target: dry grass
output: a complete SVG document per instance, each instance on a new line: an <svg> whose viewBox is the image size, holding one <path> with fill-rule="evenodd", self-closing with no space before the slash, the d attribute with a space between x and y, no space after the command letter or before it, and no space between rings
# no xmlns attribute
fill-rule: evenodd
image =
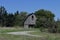
<svg viewBox="0 0 60 40"><path fill-rule="evenodd" d="M57 34L51 33L40 32L39 29L30 29L18 28L0 28L0 40L60 40L60 34L56 33ZM4 33L10 32L21 31L27 31L25 30L30 31L37 31L35 32L30 33L30 34L44 36L42 37L34 37L28 36L16 35L9 35Z"/></svg>

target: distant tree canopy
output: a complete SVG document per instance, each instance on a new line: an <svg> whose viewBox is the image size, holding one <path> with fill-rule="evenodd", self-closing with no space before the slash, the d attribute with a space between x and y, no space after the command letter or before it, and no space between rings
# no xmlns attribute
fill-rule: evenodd
<svg viewBox="0 0 60 40"><path fill-rule="evenodd" d="M27 15L27 12L19 12L21 13L17 12L14 14L15 18L15 26L23 26L23 24L24 20Z"/></svg>
<svg viewBox="0 0 60 40"><path fill-rule="evenodd" d="M23 26L23 22L26 16L27 16L27 12L21 12L17 11L14 13L8 13L6 9L2 6L0 8L0 26L2 27L6 26L6 27L19 26Z"/></svg>
<svg viewBox="0 0 60 40"><path fill-rule="evenodd" d="M54 20L55 15L50 11L42 9L41 10L35 11L35 14L37 18L36 26L38 27L45 26L43 27L48 27Z"/></svg>
<svg viewBox="0 0 60 40"><path fill-rule="evenodd" d="M7 14L8 14L5 8L1 6L0 9L0 22L1 26L4 26L6 23L7 18Z"/></svg>
<svg viewBox="0 0 60 40"><path fill-rule="evenodd" d="M41 18L42 17L50 18L51 20L54 19L55 15L50 11L42 9L40 10L39 10L35 12L36 16Z"/></svg>

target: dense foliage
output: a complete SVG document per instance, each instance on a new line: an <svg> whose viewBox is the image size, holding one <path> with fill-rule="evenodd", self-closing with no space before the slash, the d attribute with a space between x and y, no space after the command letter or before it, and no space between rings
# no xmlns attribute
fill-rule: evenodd
<svg viewBox="0 0 60 40"><path fill-rule="evenodd" d="M51 21L55 21L54 20L55 15L50 11L42 9L37 11L36 10L35 14L37 17L37 27L41 27L42 26L47 27L53 22Z"/></svg>
<svg viewBox="0 0 60 40"><path fill-rule="evenodd" d="M0 26L3 27L5 26L6 27L19 26L23 26L23 24L24 20L27 15L27 12L21 12L17 11L14 13L8 13L6 9L5 8L1 6L0 9Z"/></svg>

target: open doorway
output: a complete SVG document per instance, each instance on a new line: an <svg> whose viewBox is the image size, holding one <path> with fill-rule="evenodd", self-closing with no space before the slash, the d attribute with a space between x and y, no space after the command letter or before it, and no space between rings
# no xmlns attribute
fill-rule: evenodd
<svg viewBox="0 0 60 40"><path fill-rule="evenodd" d="M34 28L34 25L31 25L30 23L29 28Z"/></svg>

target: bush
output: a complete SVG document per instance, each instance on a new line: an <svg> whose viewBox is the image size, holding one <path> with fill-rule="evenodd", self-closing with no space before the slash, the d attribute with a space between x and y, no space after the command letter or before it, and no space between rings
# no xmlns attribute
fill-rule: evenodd
<svg viewBox="0 0 60 40"><path fill-rule="evenodd" d="M60 26L58 26L57 31L59 34L60 32Z"/></svg>

